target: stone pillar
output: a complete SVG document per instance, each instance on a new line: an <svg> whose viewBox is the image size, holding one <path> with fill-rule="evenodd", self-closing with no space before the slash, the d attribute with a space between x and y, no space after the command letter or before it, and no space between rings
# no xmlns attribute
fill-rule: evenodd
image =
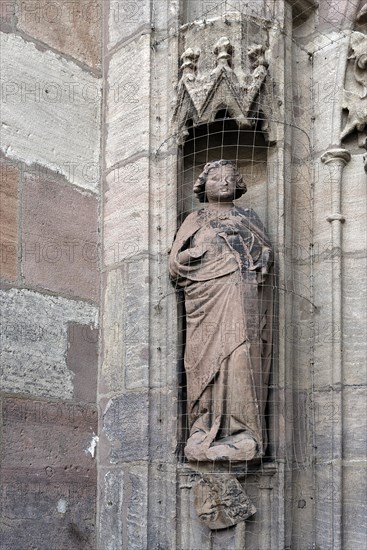
<svg viewBox="0 0 367 550"><path fill-rule="evenodd" d="M343 411L343 336L342 289L342 225L345 219L341 212L342 194L342 185L343 169L352 157L346 149L338 149L331 149L324 153L321 160L328 167L330 179L327 180L331 188L331 213L327 216L327 220L331 225L331 250L332 258L331 267L332 271L331 304L331 329L333 337L332 341L330 387L332 394L332 411ZM343 415L339 414L332 425L332 442L331 472L332 486L331 517L331 528L333 532L333 548L342 549L343 543L342 539L343 481Z"/></svg>
<svg viewBox="0 0 367 550"><path fill-rule="evenodd" d="M125 1L106 3L106 25L105 78L107 83L106 110L104 123L103 254L103 321L99 389L100 422L98 547L102 550L161 548L175 548L175 535L177 394L176 347L176 298L167 276L167 255L176 227L176 146L170 131L170 107L172 95L172 74L176 74L177 6L168 0L155 5L148 0L126 5Z"/></svg>

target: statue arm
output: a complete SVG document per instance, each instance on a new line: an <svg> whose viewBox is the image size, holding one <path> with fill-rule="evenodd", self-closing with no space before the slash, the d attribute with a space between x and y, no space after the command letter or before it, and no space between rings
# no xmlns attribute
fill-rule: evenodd
<svg viewBox="0 0 367 550"><path fill-rule="evenodd" d="M171 278L176 278L179 274L180 270L180 266L186 266L191 263L192 260L197 260L203 256L206 252L206 251L202 245L198 246L190 246L193 236L198 228L196 224L197 215L196 211L187 217L179 229L174 240L170 256L169 269Z"/></svg>

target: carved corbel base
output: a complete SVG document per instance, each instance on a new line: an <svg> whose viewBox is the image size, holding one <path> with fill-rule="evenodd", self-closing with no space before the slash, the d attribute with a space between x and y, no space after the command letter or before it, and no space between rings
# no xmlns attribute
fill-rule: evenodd
<svg viewBox="0 0 367 550"><path fill-rule="evenodd" d="M230 474L216 473L210 474L203 474L200 480L193 488L194 494L196 511L201 522L212 530L228 528L244 521L256 513L256 509L244 489L234 475Z"/></svg>
<svg viewBox="0 0 367 550"><path fill-rule="evenodd" d="M256 513L257 509L261 509L262 516L271 518L271 490L277 482L278 466L273 462L252 461L251 463L234 464L230 463L194 463L182 464L179 468L180 507L183 522L191 518L195 521L189 510L194 506L200 523L209 529L213 530L236 527L236 533L243 533L240 537L244 536L245 521Z"/></svg>

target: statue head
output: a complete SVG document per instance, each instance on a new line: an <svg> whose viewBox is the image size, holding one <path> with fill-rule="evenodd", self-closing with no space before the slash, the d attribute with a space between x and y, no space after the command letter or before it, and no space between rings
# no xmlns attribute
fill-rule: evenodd
<svg viewBox="0 0 367 550"><path fill-rule="evenodd" d="M241 197L247 191L247 187L234 162L227 160L220 160L216 161L213 161L206 164L203 171L199 176L193 188L194 193L196 194L200 202L208 202L205 189L206 184L210 172L215 170L219 170L223 173L222 167L226 167L228 172L235 178L235 191L233 199L237 199Z"/></svg>

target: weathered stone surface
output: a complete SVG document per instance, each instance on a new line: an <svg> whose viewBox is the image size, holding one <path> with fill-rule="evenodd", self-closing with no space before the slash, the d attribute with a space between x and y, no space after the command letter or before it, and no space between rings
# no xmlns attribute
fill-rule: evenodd
<svg viewBox="0 0 367 550"><path fill-rule="evenodd" d="M204 20L212 18L221 14L224 15L228 9L226 5L221 3L213 2L209 0L189 0L185 3L184 10L184 22L191 22L195 20ZM237 10L247 15L263 17L271 16L270 7L266 1L262 0L255 0L257 1L243 3L235 0L231 6L233 11Z"/></svg>
<svg viewBox="0 0 367 550"><path fill-rule="evenodd" d="M345 384L356 385L366 384L367 379L367 366L366 362L367 344L367 267L367 258L365 250L361 249L362 242L360 242L355 254L347 254L343 264L343 273L344 277L343 284L343 349L344 365L343 372ZM360 227L360 233L367 231Z"/></svg>
<svg viewBox="0 0 367 550"><path fill-rule="evenodd" d="M149 224L148 220L149 198L149 163L148 158L143 158L136 161L117 167L109 173L106 179L106 185L104 209L104 261L105 265L117 264L148 252ZM139 201L136 200L139 195Z"/></svg>
<svg viewBox="0 0 367 550"><path fill-rule="evenodd" d="M149 263L147 259L140 259L135 262L129 262L126 267L126 278L124 292L124 307L123 311L124 319L124 379L126 389L141 389L149 386L149 360L150 354L149 345L149 280L148 276L149 270Z"/></svg>
<svg viewBox="0 0 367 550"><path fill-rule="evenodd" d="M112 57L110 61L108 75L107 116L106 163L108 169L125 159L136 154L147 154L149 146L149 136L150 126L149 122L150 88L150 57L151 51L149 35L144 35L134 41L121 47ZM121 130L122 126L124 130L124 139L121 139Z"/></svg>
<svg viewBox="0 0 367 550"><path fill-rule="evenodd" d="M98 359L98 330L88 325L83 325L75 323L69 323L68 328L68 337L67 366L74 374L73 380L74 390L74 399L85 402L96 403L97 389Z"/></svg>
<svg viewBox="0 0 367 550"><path fill-rule="evenodd" d="M118 548L123 548L123 538L124 538L122 509L125 495L124 478L125 474L124 470L116 469L109 471L101 468L99 473L100 501L100 507L98 533L98 547L108 550L115 550Z"/></svg>
<svg viewBox="0 0 367 550"><path fill-rule="evenodd" d="M49 2L45 0L34 2L9 2L4 16L11 14L11 5L14 4L14 12L17 19L17 28L55 49L95 68L99 66L101 61L101 33L102 11L102 0L95 0L91 2L87 0L72 0L68 2Z"/></svg>
<svg viewBox="0 0 367 550"><path fill-rule="evenodd" d="M176 436L177 424L177 402L174 398L171 393L156 392L150 394L150 458L152 461L163 462L166 464L176 464L176 452L177 440Z"/></svg>
<svg viewBox="0 0 367 550"><path fill-rule="evenodd" d="M367 219L366 175L364 173L362 149L360 154L353 155L349 164L344 168L343 175L342 204L342 212L345 217L345 222L343 225L343 253L345 256L362 257L366 257L366 234L365 230Z"/></svg>
<svg viewBox="0 0 367 550"><path fill-rule="evenodd" d="M82 193L74 187L60 182L25 175L22 203L22 271L27 284L36 288L44 288L63 295L98 301L99 295L98 272L98 251L97 214L98 204L95 196Z"/></svg>
<svg viewBox="0 0 367 550"><path fill-rule="evenodd" d="M110 464L119 464L125 462L147 460L149 441L148 434L149 430L148 419L148 394L140 392L130 392L120 396L109 400L106 407L103 407L103 417L102 436L109 442L110 448L108 460Z"/></svg>
<svg viewBox="0 0 367 550"><path fill-rule="evenodd" d="M348 115L341 136L343 140L350 134L355 131L358 133L358 140L361 146L366 138L365 128L367 124L367 102L364 91L367 84L367 70L365 53L367 48L367 36L363 33L357 32L353 32L350 37L348 63L345 79L344 101L342 107L347 111Z"/></svg>
<svg viewBox="0 0 367 550"><path fill-rule="evenodd" d="M135 466L129 470L129 477L130 485L129 498L126 503L126 525L127 535L126 548L133 550L139 550L148 546L148 542L146 533L147 527L147 500L148 496L147 492L148 484L148 465L144 466Z"/></svg>
<svg viewBox="0 0 367 550"><path fill-rule="evenodd" d="M99 385L101 394L105 394L113 391L117 393L122 391L124 387L123 380L123 369L122 367L123 355L124 328L122 311L124 306L124 269L120 268L106 273L103 278L103 286L104 290L103 303L102 332L103 340L101 352L101 356L102 360L101 364Z"/></svg>
<svg viewBox="0 0 367 550"><path fill-rule="evenodd" d="M19 171L16 167L5 161L0 163L0 169L1 173L0 180L0 270L0 276L12 280L16 279L17 275L18 232L18 195Z"/></svg>
<svg viewBox="0 0 367 550"><path fill-rule="evenodd" d="M98 311L96 307L83 303L50 296L46 296L26 290L11 289L0 293L2 315L1 316L1 358L2 374L1 385L3 391L66 399L72 398L74 394L73 381L73 372L69 370L66 361L68 323L72 322L95 327L98 319Z"/></svg>
<svg viewBox="0 0 367 550"><path fill-rule="evenodd" d="M106 393L112 391L117 393L124 388L128 390L148 387L149 381L148 375L149 355L149 292L148 259L138 259L127 263L122 268L108 272L105 278L105 288L103 326L104 342L102 353L103 360L102 365L101 392Z"/></svg>
<svg viewBox="0 0 367 550"><path fill-rule="evenodd" d="M11 63L2 63L2 114L3 120L1 149L11 158L21 160L27 164L40 163L64 175L71 183L94 191L98 188L99 172L100 81L74 64L49 51L41 52L32 44L15 35L2 33L1 46L3 59L11 59Z"/></svg>
<svg viewBox="0 0 367 550"><path fill-rule="evenodd" d="M363 460L367 458L367 385L360 387L345 387L343 394L343 416L344 430L343 440L344 458L348 460Z"/></svg>
<svg viewBox="0 0 367 550"><path fill-rule="evenodd" d="M339 426L342 413L340 406L340 390L329 390L313 392L314 422L314 443L319 461L325 463L329 462L333 459L337 460L341 458L341 437L336 428Z"/></svg>
<svg viewBox="0 0 367 550"><path fill-rule="evenodd" d="M256 513L256 508L251 502L238 480L233 475L213 473L203 475L199 483L194 486L195 504L196 510L200 519L205 525L211 529L223 529L237 524Z"/></svg>
<svg viewBox="0 0 367 550"><path fill-rule="evenodd" d="M367 469L366 458L360 461L354 460L344 463L344 480L343 503L343 548L347 549L352 548L358 550L364 550L367 536L367 527L365 519L365 504L367 489Z"/></svg>
<svg viewBox="0 0 367 550"><path fill-rule="evenodd" d="M314 44L315 51L313 58L313 78L315 83L319 83L324 81L324 75L328 73L328 85L315 85L315 113L316 121L314 141L314 154L323 152L328 148L330 144L339 139L341 131L341 112L335 113L335 105L341 105L343 97L343 86L340 80L343 76L343 68L340 64L343 58L343 54L348 45L349 37L344 33L340 33L333 31L322 36L321 44Z"/></svg>
<svg viewBox="0 0 367 550"><path fill-rule="evenodd" d="M128 548L134 550L141 550L148 547L146 531L147 525L147 490L148 470L147 466L137 465L126 468L110 470L102 469L100 477L101 493L101 505L99 539L99 547L108 550L116 550L120 548Z"/></svg>
<svg viewBox="0 0 367 550"><path fill-rule="evenodd" d="M96 476L96 467L94 458L88 450L97 428L97 409L90 405L80 405L75 403L36 401L8 398L3 401L3 424L2 481L1 506L3 517L2 547L10 550L14 548L30 549L36 547L43 550L88 547L94 547Z"/></svg>
<svg viewBox="0 0 367 550"><path fill-rule="evenodd" d="M167 464L162 461L150 463L149 468L148 493L148 508L149 512L148 531L148 536L149 546L153 548L174 548L177 543L176 508L177 497L176 493L177 487L177 483L176 464Z"/></svg>
<svg viewBox="0 0 367 550"><path fill-rule="evenodd" d="M150 18L151 4L150 0L136 0L133 2L127 2L124 0L109 0L109 38L108 47L111 48L115 46L118 42L138 33L149 33L151 28Z"/></svg>

